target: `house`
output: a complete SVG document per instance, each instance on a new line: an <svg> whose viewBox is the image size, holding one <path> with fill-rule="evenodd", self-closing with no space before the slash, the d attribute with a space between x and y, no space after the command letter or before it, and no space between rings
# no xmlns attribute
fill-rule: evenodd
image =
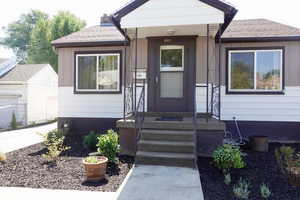
<svg viewBox="0 0 300 200"><path fill-rule="evenodd" d="M0 124L0 128L8 128L12 119L13 112L14 112L18 123L22 125L29 125L33 123L40 123L55 119L57 116L57 86L58 78L56 73L49 64L27 64L25 65L18 64L9 67L9 70L5 70L6 72L1 74L0 79L0 115L1 113Z"/></svg>
<svg viewBox="0 0 300 200"><path fill-rule="evenodd" d="M115 127L119 128L122 153L137 155L137 163L184 165L192 165L197 154L210 154L216 146L222 143L225 129L229 130L225 134L236 136L236 130L240 130L244 137L255 135L265 135L274 141L299 141L300 114L300 29L265 19L233 20L237 10L229 3L219 0L140 0L134 0L110 16L102 16L101 25L87 28L52 42L59 55L59 89L58 116L60 128L69 123L73 132L86 133L90 130L97 130ZM237 120L239 127L235 127Z"/></svg>

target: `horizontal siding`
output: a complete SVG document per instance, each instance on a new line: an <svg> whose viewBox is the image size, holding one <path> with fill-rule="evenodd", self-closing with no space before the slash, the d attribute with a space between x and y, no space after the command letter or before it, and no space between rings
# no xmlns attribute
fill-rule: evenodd
<svg viewBox="0 0 300 200"><path fill-rule="evenodd" d="M224 14L223 12L204 3L197 0L185 0L183 5L183 0L151 0L122 18L121 23L122 28L148 27L163 26L185 25L198 24L205 24L224 23Z"/></svg>
<svg viewBox="0 0 300 200"><path fill-rule="evenodd" d="M296 121L294 122L300 121L300 87L286 87L285 95L225 95L225 86L222 89L222 105L221 103L222 111L222 120L232 120L235 116L237 120L246 121Z"/></svg>
<svg viewBox="0 0 300 200"><path fill-rule="evenodd" d="M58 117L93 118L123 118L123 94L74 94L73 87L59 87L58 110ZM138 99L141 90L142 89L138 88L137 93L138 93L137 98ZM147 106L147 101L146 104Z"/></svg>

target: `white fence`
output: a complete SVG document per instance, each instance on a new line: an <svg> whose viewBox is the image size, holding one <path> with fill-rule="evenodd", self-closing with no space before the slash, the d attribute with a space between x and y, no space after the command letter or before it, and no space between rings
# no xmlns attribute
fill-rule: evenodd
<svg viewBox="0 0 300 200"><path fill-rule="evenodd" d="M26 119L27 114L26 107L27 109L27 104L9 104L5 105L0 105L0 129L5 129L10 127L10 124L12 120L13 113L15 114L17 123L19 125L27 125L27 117Z"/></svg>

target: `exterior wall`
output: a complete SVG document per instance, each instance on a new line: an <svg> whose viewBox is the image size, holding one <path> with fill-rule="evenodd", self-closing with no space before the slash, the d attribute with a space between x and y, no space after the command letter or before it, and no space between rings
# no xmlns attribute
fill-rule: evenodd
<svg viewBox="0 0 300 200"><path fill-rule="evenodd" d="M30 79L27 84L27 108L28 112L27 117L27 124L34 123L43 122L48 120L52 120L57 118L57 108L58 86L58 78L56 73L49 64L47 67L45 67Z"/></svg>
<svg viewBox="0 0 300 200"><path fill-rule="evenodd" d="M222 47L221 61L222 75L222 86L221 109L221 120L233 120L233 117L241 121L271 121L300 122L300 80L299 76L300 72L300 42L270 42L268 43L241 43L223 44ZM247 94L249 95L226 94L225 91L226 69L226 47L266 47L273 46L276 47L281 46L285 46L285 61L284 65L285 71L285 87L284 94L280 95L255 95Z"/></svg>

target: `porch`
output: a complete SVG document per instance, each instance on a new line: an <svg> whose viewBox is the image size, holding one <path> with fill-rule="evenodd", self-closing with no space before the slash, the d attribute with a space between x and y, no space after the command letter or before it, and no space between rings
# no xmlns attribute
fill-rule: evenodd
<svg viewBox="0 0 300 200"><path fill-rule="evenodd" d="M137 1L135 5L130 4L113 15L115 25L119 27L131 45L127 49L124 41L124 56L129 61L124 63L123 78L123 118L117 122L117 126L120 130L120 140L122 153L126 154L137 155L137 164L158 164L195 167L199 152L209 156L217 145L222 143L225 125L221 120L221 70L220 61L221 41L220 36L234 15L236 11L233 7L224 4L220 5L203 1L186 1L184 10L180 1L165 0L167 1Z"/></svg>

